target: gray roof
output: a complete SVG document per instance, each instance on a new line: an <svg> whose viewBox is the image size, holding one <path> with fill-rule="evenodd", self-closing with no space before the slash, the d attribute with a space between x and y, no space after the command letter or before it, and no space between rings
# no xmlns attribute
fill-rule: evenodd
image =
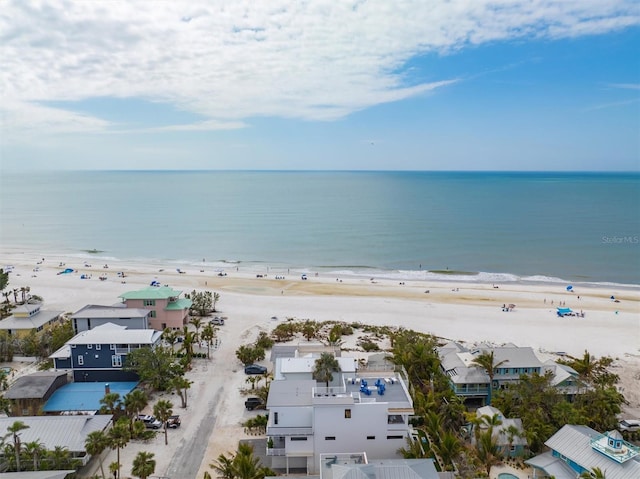
<svg viewBox="0 0 640 479"><path fill-rule="evenodd" d="M487 416L490 418L496 414L503 423L493 428L494 435L497 439L497 444L500 446L506 446L510 444L509 437L506 431L510 426L515 426L520 432L522 436L515 436L512 438L511 445L518 446L527 446L528 443L524 434L524 430L521 418L506 418L500 410L492 406L484 406L476 409L476 414L478 417Z"/></svg>
<svg viewBox="0 0 640 479"><path fill-rule="evenodd" d="M267 408L275 407L296 406L312 406L312 390L317 384L315 380L281 380L279 381L270 381L269 392L267 403Z"/></svg>
<svg viewBox="0 0 640 479"><path fill-rule="evenodd" d="M160 338L163 332L150 329L143 330L141 329L128 329L124 326L116 325L112 323L107 323L89 330L81 332L68 341L67 345L105 344L155 344Z"/></svg>
<svg viewBox="0 0 640 479"><path fill-rule="evenodd" d="M94 431L102 431L108 426L112 415L78 415L74 416L30 416L17 418L30 428L20 431L21 442L25 443L38 440L47 450L53 450L56 446L67 447L71 453L85 451L84 443L88 434ZM5 431L17 420L13 417L0 417L0 431Z"/></svg>
<svg viewBox="0 0 640 479"><path fill-rule="evenodd" d="M338 463L330 467L331 474L331 478L327 478L324 470L322 475L323 479L438 479L438 474L432 459L389 459L387 460L373 461L367 464L342 464Z"/></svg>
<svg viewBox="0 0 640 479"><path fill-rule="evenodd" d="M17 317L13 315L0 321L0 330L25 330L36 329L56 319L63 314L63 311L56 311L42 310L30 317Z"/></svg>
<svg viewBox="0 0 640 479"><path fill-rule="evenodd" d="M58 470L56 471L25 471L4 473L0 473L0 479L65 479L69 474L77 472L74 470Z"/></svg>
<svg viewBox="0 0 640 479"><path fill-rule="evenodd" d="M640 475L640 463L637 458L631 459L621 464L611 459L592 448L590 443L591 439L598 437L602 434L586 426L574 425L565 425L544 444L550 448L565 456L574 462L588 469L592 469L597 467L606 472L607 479L637 479Z"/></svg>
<svg viewBox="0 0 640 479"><path fill-rule="evenodd" d="M112 306L90 305L85 306L76 312L71 317L72 319L95 318L109 319L110 318L124 319L131 318L141 318L150 315L151 311L146 309L138 308L127 308L124 304L121 306Z"/></svg>
<svg viewBox="0 0 640 479"><path fill-rule="evenodd" d="M4 397L8 399L41 399L49 390L57 378L61 376L66 376L66 372L62 371L47 371L45 372L39 372L24 376L18 378L12 386L5 392Z"/></svg>
<svg viewBox="0 0 640 479"><path fill-rule="evenodd" d="M576 472L572 469L563 461L558 457L554 457L551 451L548 451L525 461L525 463L543 471L549 476L553 476L557 479L576 479Z"/></svg>

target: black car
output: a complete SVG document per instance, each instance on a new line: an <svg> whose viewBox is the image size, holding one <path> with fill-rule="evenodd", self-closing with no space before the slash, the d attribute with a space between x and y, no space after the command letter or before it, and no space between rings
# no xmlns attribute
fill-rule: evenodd
<svg viewBox="0 0 640 479"><path fill-rule="evenodd" d="M262 407L264 404L263 400L257 397L249 397L245 402L245 406L247 410L254 410L254 409Z"/></svg>
<svg viewBox="0 0 640 479"><path fill-rule="evenodd" d="M263 366L254 364L249 365L245 366L244 370L245 374L263 374L267 372L267 368Z"/></svg>

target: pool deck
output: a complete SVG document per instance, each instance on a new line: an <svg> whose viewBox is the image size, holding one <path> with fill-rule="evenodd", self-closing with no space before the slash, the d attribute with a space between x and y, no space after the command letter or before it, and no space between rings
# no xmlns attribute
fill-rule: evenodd
<svg viewBox="0 0 640 479"><path fill-rule="evenodd" d="M516 469L510 466L506 465L501 465L499 466L492 466L490 473L490 479L498 479L499 474L506 473L512 474L520 479L531 479L533 476L533 470L530 468L524 469Z"/></svg>

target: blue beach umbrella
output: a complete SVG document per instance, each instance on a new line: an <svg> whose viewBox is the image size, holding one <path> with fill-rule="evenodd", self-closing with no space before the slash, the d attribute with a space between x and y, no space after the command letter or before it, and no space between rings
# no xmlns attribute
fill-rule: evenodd
<svg viewBox="0 0 640 479"><path fill-rule="evenodd" d="M566 288L567 291L571 291L573 288L573 286L572 285L568 285Z"/></svg>

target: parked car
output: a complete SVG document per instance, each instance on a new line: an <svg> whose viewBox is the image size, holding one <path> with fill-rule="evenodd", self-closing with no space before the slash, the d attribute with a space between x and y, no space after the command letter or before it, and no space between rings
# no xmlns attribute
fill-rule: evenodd
<svg viewBox="0 0 640 479"><path fill-rule="evenodd" d="M245 402L245 406L247 410L254 410L254 409L263 407L264 403L263 400L257 397L249 397Z"/></svg>
<svg viewBox="0 0 640 479"><path fill-rule="evenodd" d="M263 374L267 372L267 368L263 366L255 364L253 364L245 366L244 370L245 374Z"/></svg>
<svg viewBox="0 0 640 479"><path fill-rule="evenodd" d="M138 420L142 421L148 429L160 429L162 426L162 422L156 419L154 416L150 415L138 415Z"/></svg>
<svg viewBox="0 0 640 479"><path fill-rule="evenodd" d="M217 325L224 325L225 323L224 318L220 317L214 317L214 318L210 320L210 324Z"/></svg>
<svg viewBox="0 0 640 479"><path fill-rule="evenodd" d="M624 419L619 422L619 429L622 431L626 431L633 432L640 431L640 420L628 419Z"/></svg>
<svg viewBox="0 0 640 479"><path fill-rule="evenodd" d="M168 428L176 428L180 427L181 423L181 421L179 415L171 415L168 420L166 424Z"/></svg>

